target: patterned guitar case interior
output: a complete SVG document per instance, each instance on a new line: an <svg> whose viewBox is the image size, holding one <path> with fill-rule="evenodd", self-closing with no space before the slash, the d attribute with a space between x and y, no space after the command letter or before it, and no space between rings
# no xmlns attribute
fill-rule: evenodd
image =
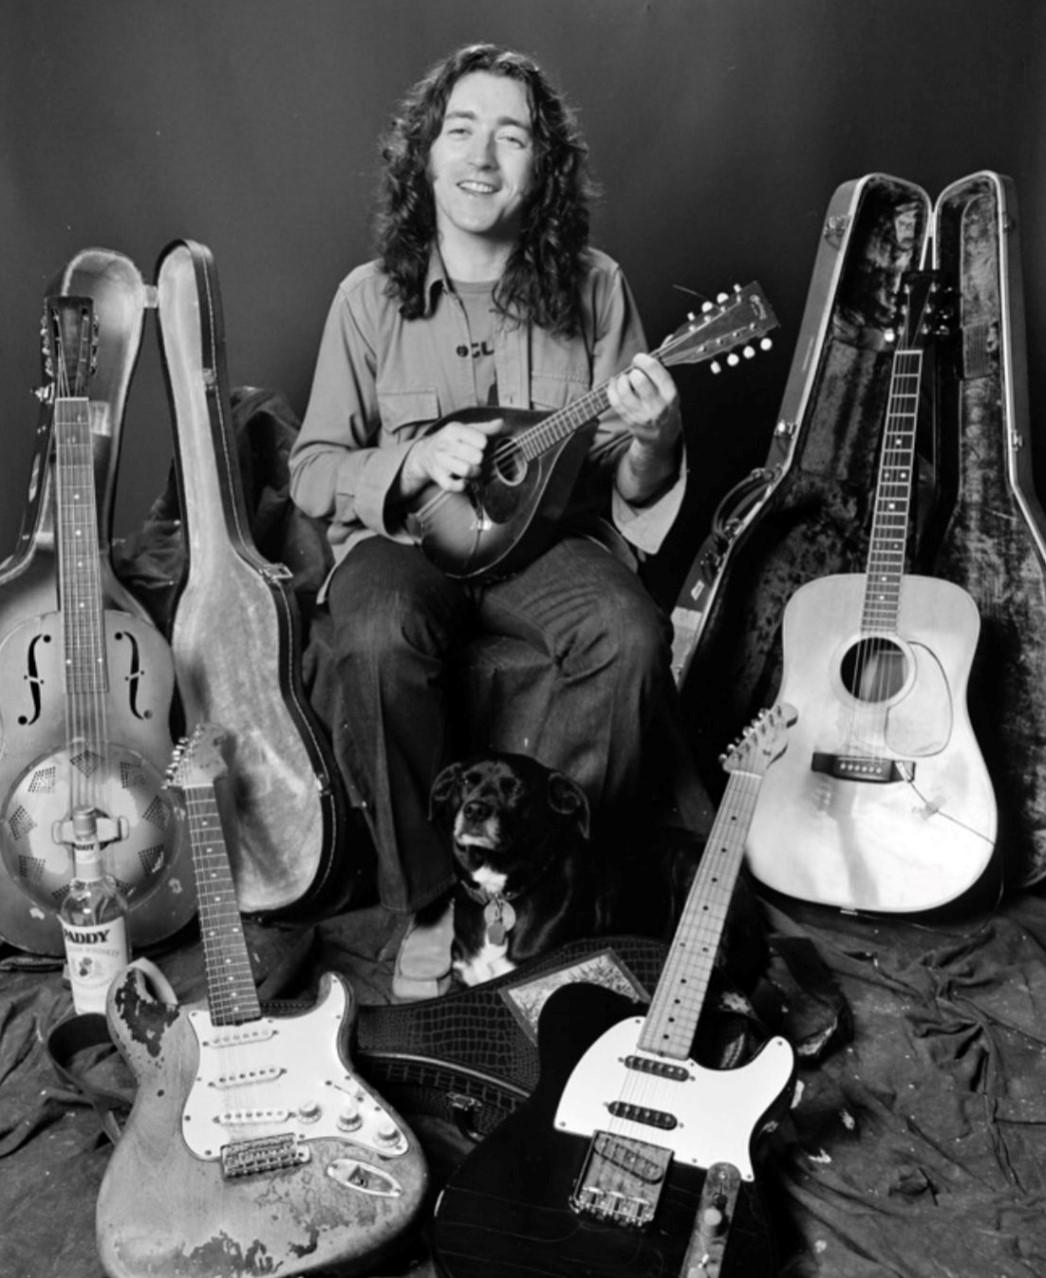
<svg viewBox="0 0 1046 1278"><path fill-rule="evenodd" d="M817 577L864 571L892 360L889 338L906 271L931 268L938 271L945 325L924 380L918 444L919 466L908 570L952 581L970 592L981 614L981 634L968 694L969 713L997 795L1000 817L998 854L1006 888L1026 886L1046 878L1046 552L1046 521L1033 489L1023 307L1015 196L1010 179L985 170L952 183L933 204L925 190L901 179L876 172L840 186L829 201L798 340L765 463L724 496L676 601L674 663L703 777L714 794L722 785L716 754L763 707L773 704L781 676L780 617L794 590Z"/></svg>

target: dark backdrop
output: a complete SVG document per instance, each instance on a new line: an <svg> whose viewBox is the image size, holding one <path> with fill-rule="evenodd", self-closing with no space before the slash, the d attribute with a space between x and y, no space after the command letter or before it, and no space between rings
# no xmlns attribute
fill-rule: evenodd
<svg viewBox="0 0 1046 1278"><path fill-rule="evenodd" d="M1046 339L1046 143L1044 129L1046 5L1022 0L449 0L7 0L0 39L2 304L0 308L0 419L5 457L0 479L0 556L13 548L24 499L37 412L28 392L39 381L38 316L46 283L77 249L98 245L130 255L149 281L160 250L176 236L200 239L215 253L224 297L231 383L274 387L303 411L320 327L337 279L370 251L370 211L379 133L402 90L431 62L463 40L488 39L521 47L544 63L580 108L604 195L596 220L596 240L625 264L653 341L675 328L689 304L683 288L709 294L732 282L759 279L782 321L775 350L727 382L690 368L681 373L696 476L675 554L685 556L704 532L708 506L765 454L792 355L826 206L837 184L878 170L921 184L934 198L946 184L982 168L1013 176L1021 206L1034 438L1046 404L1046 371L1038 355ZM116 533L133 529L164 480L172 447L154 325L149 323L128 405L116 508ZM1046 470L1046 441L1035 439L1039 472Z"/></svg>

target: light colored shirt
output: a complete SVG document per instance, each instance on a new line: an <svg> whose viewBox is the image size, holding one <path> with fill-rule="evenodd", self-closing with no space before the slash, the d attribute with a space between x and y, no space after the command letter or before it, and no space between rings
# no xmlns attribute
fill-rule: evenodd
<svg viewBox="0 0 1046 1278"><path fill-rule="evenodd" d="M357 267L339 284L325 323L310 396L300 432L290 456L291 496L301 510L325 520L336 563L361 539L378 533L407 543L411 540L398 518L387 511L387 500L413 439L437 420L478 403L465 309L444 275L438 254L433 254L426 283L427 313L413 321L402 317L398 300L386 293L386 277L376 261ZM632 293L618 264L600 251L589 250L589 268L581 289L583 332L570 338L557 337L538 327L497 319L494 330L494 367L499 404L510 407L555 411L608 380L647 347ZM627 426L609 410L601 420L563 522L576 529L595 531L596 515L607 516L633 549L650 554L658 549L678 513L685 484L685 465L681 459L674 483L656 500L638 507L625 502L613 485L617 464L632 439Z"/></svg>

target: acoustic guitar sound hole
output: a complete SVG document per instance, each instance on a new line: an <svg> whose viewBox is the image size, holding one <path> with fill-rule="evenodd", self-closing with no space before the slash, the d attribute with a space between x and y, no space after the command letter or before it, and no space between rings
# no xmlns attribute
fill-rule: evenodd
<svg viewBox="0 0 1046 1278"><path fill-rule="evenodd" d="M904 652L898 644L886 638L877 637L862 640L851 647L844 658L841 669L842 681L848 692L861 701L876 703L888 701L899 693L904 686L907 676L907 660Z"/></svg>

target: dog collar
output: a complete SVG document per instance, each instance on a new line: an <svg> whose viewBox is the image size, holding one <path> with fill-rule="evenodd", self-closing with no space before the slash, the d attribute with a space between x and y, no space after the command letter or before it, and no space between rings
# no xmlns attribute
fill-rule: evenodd
<svg viewBox="0 0 1046 1278"><path fill-rule="evenodd" d="M470 898L482 905L488 943L499 946L505 943L506 936L516 922L516 912L509 899L519 893L500 894L477 888L463 881L462 886Z"/></svg>

